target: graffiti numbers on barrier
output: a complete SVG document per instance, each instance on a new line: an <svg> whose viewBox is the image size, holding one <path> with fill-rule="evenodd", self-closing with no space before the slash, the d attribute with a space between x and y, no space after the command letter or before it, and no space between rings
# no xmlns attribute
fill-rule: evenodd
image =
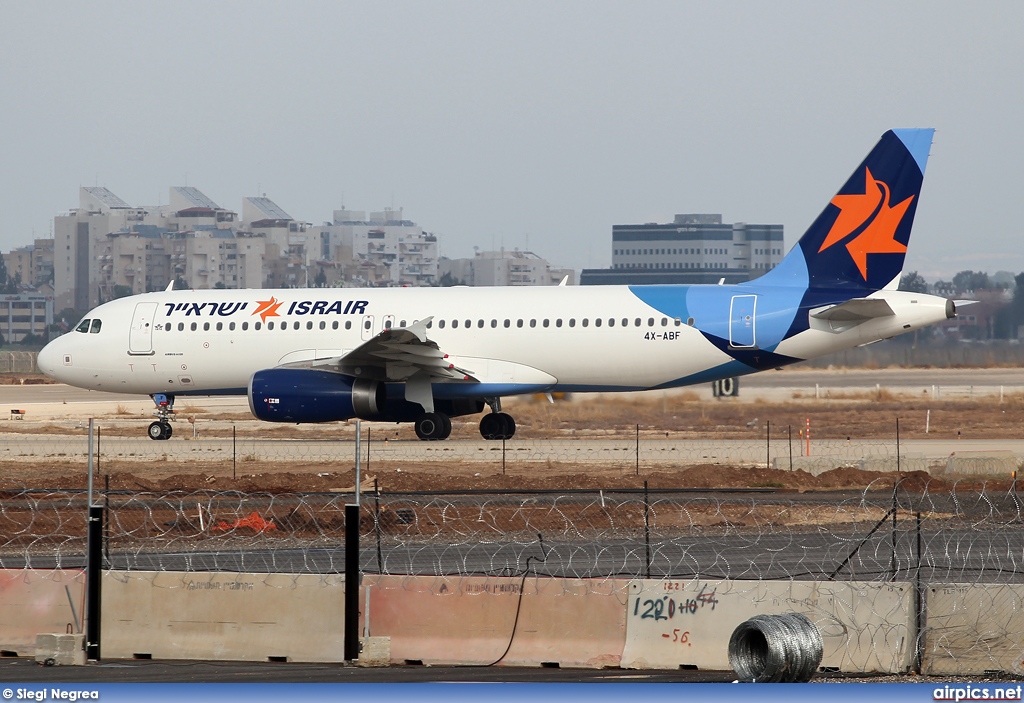
<svg viewBox="0 0 1024 703"><path fill-rule="evenodd" d="M682 631L678 628L669 633L662 633L662 638L669 639L674 643L684 644L688 646L692 646L692 644L689 640L690 631Z"/></svg>
<svg viewBox="0 0 1024 703"><path fill-rule="evenodd" d="M644 599L638 596L634 603L633 615L642 619L652 619L656 621L666 621L674 618L677 613L681 615L695 615L699 609L709 606L713 611L718 602L715 591L708 591L705 584L700 590L695 597L677 600L669 595L653 598Z"/></svg>

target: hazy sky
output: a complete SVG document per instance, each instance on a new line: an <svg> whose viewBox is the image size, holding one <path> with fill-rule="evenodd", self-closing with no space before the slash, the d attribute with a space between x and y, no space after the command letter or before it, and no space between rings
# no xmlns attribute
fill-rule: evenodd
<svg viewBox="0 0 1024 703"><path fill-rule="evenodd" d="M1024 271L1024 135L1024 3L1018 2L449 2L93 2L5 2L0 5L0 250L50 235L53 215L77 206L79 185L104 185L132 205L166 204L170 185L194 185L223 207L240 211L242 197L265 193L295 218L320 225L339 207L376 211L392 205L438 237L443 256L472 256L473 247L527 248L564 267L605 267L611 263L611 225L669 220L678 212L721 212L727 222L782 223L789 249L887 128L937 128L906 266L934 279L964 269Z"/></svg>

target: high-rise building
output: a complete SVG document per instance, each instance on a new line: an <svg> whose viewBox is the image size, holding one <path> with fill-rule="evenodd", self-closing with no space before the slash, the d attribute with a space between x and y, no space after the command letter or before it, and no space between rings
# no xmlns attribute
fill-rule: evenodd
<svg viewBox="0 0 1024 703"><path fill-rule="evenodd" d="M721 214L679 214L668 224L614 225L612 229L612 267L608 269L584 269L581 284L678 284L716 283L723 279L727 283L737 283L755 278L777 266L784 256L783 225L749 224L745 223L723 224Z"/></svg>

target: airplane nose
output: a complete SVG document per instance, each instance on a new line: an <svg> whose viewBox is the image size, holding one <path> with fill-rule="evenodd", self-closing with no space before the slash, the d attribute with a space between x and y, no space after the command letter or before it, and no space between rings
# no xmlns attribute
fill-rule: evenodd
<svg viewBox="0 0 1024 703"><path fill-rule="evenodd" d="M60 353L56 348L56 340L45 345L43 349L38 352L37 359L37 365L40 371L44 374L51 377L55 377L55 373L60 364Z"/></svg>

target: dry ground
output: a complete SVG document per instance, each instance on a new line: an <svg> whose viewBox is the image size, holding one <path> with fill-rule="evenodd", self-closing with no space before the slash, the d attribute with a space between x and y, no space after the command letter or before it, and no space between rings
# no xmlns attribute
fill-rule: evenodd
<svg viewBox="0 0 1024 703"><path fill-rule="evenodd" d="M703 401L694 393L592 397L549 402L542 397L509 401L505 406L518 420L517 440L543 438L634 437L639 430L642 439L669 436L723 441L765 437L769 421L773 439L784 440L791 431L795 440L807 417L813 417L814 439L894 439L899 417L901 438L954 437L959 433L966 438L1017 438L1024 423L1024 395L938 401L897 396L883 389L879 392L837 394L821 399L795 397L777 402ZM873 488L886 491L898 477L908 489L946 490L947 484L924 473L898 476L843 468L814 477L806 473L714 465L670 469L604 465L549 462L545 464L509 465L503 475L497 463L412 464L373 462L363 472L365 489L377 484L383 491L407 491L641 488L646 481L651 488L766 488L799 491ZM111 488L137 490L338 491L354 487L353 463L209 462L141 462L101 460L99 474L109 476ZM211 413L198 402L180 404L175 443L191 429L185 418L193 417L204 435L272 438L353 438L354 422L293 426L273 426L255 421L246 413ZM81 464L2 462L0 486L82 487L86 483ZM82 435L81 421L57 420L0 423L0 443L4 432L27 434ZM98 419L104 436L140 434L150 418L127 413L123 407L112 407L109 415ZM415 439L410 425L363 423L372 439ZM478 439L477 416L454 420L453 438ZM989 489L1008 490L1010 481L988 481ZM978 481L960 484L960 489L983 485ZM930 410L930 434L925 434L926 415Z"/></svg>

